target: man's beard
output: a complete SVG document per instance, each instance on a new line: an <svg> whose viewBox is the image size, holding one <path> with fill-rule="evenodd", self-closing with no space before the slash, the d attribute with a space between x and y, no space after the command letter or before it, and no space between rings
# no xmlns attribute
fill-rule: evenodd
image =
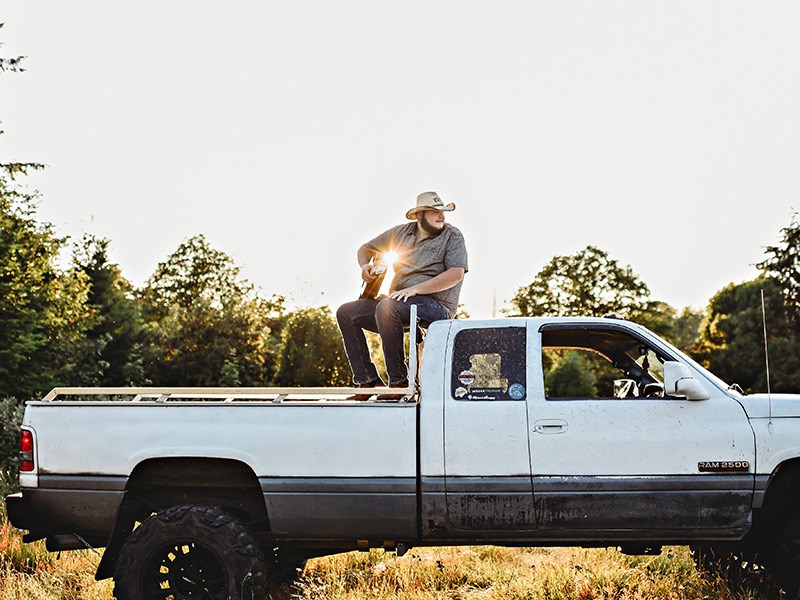
<svg viewBox="0 0 800 600"><path fill-rule="evenodd" d="M437 236L442 233L444 228L440 229L436 228L435 226L430 224L424 216L418 221L421 227L431 238Z"/></svg>

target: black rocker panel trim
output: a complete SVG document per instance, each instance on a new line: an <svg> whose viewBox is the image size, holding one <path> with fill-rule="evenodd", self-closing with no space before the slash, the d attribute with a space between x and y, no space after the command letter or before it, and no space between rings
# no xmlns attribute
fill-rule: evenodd
<svg viewBox="0 0 800 600"><path fill-rule="evenodd" d="M272 533L278 538L320 540L412 540L417 538L417 505L416 478L260 478Z"/></svg>

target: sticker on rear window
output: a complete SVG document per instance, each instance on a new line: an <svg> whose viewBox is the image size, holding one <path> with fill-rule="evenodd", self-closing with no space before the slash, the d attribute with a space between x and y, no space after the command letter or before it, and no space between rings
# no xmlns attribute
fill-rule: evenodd
<svg viewBox="0 0 800 600"><path fill-rule="evenodd" d="M458 379L461 384L467 386L471 385L475 379L475 375L472 371L468 370L464 370L459 374Z"/></svg>

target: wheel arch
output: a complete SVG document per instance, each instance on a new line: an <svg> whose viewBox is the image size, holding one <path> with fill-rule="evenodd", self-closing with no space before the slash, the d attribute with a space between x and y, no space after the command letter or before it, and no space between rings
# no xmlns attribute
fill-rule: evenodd
<svg viewBox="0 0 800 600"><path fill-rule="evenodd" d="M138 485L154 484L163 486L166 477L169 482L186 483L198 483L210 487L224 487L228 485L258 485L258 479L252 467L242 460L231 458L187 456L155 457L143 459L134 466L128 479L126 490ZM214 480L207 477L211 471L215 474Z"/></svg>
<svg viewBox="0 0 800 600"><path fill-rule="evenodd" d="M268 537L270 530L268 515L261 486L253 469L243 461L234 459L186 456L181 457L148 458L138 463L132 471L127 483L114 528L97 571L96 578L101 579L112 576L119 551L137 523L143 521L149 515L172 506L184 504L206 504L219 507L243 522L251 532L260 537Z"/></svg>
<svg viewBox="0 0 800 600"><path fill-rule="evenodd" d="M800 457L794 457L783 461L777 465L770 475L766 485L762 507L772 513L779 512L794 500L800 498Z"/></svg>

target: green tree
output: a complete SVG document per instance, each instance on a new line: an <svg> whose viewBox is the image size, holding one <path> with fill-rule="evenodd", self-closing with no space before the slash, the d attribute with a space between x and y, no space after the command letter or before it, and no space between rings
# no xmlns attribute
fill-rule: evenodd
<svg viewBox="0 0 800 600"><path fill-rule="evenodd" d="M597 379L592 364L575 351L569 351L558 359L545 376L546 397L563 398L589 398L597 396Z"/></svg>
<svg viewBox="0 0 800 600"><path fill-rule="evenodd" d="M746 392L766 391L766 364L764 350L764 335L761 300L761 289L764 293L766 321L771 360L770 365L771 390L777 392L797 392L800 388L800 349L795 330L787 316L783 301L782 288L776 280L764 277L737 285L731 284L721 290L710 300L700 338L696 346L695 356L705 366L728 383L738 383Z"/></svg>
<svg viewBox="0 0 800 600"><path fill-rule="evenodd" d="M774 246L769 246L764 250L768 257L757 265L765 275L772 277L777 281L782 291L784 304L792 321L800 328L800 223L798 223L798 214L794 212L790 225L782 229L782 240Z"/></svg>
<svg viewBox="0 0 800 600"><path fill-rule="evenodd" d="M20 428L24 411L24 405L10 398L0 399L0 497L4 497L8 493L15 491L18 472Z"/></svg>
<svg viewBox="0 0 800 600"><path fill-rule="evenodd" d="M50 224L36 222L34 205L35 195L25 192L14 181L15 175L44 166L34 162L2 162L0 166L0 275L0 398L15 397L22 400L36 397L55 385L73 383L76 372L76 358L83 339L83 333L90 321L90 313L85 307L87 288L85 280L73 273L62 273L56 266L56 260L65 240L56 236ZM0 72L23 72L22 57L0 57Z"/></svg>
<svg viewBox="0 0 800 600"><path fill-rule="evenodd" d="M631 320L646 327L663 338L673 341L675 330L675 324L677 316L677 310L666 302L647 300L629 311L626 317Z"/></svg>
<svg viewBox="0 0 800 600"><path fill-rule="evenodd" d="M696 311L687 306L680 312L667 303L659 301L648 301L641 306L631 310L628 315L629 319L646 327L658 335L669 341L684 352L691 352L700 335L700 326L704 315L703 311Z"/></svg>
<svg viewBox="0 0 800 600"><path fill-rule="evenodd" d="M34 398L56 385L67 385L76 382L87 329L92 325L92 312L87 306L89 286L85 275L73 271L63 272L57 267L57 258L66 240L56 236L51 224L38 222L35 217L34 198L0 176L0 397Z"/></svg>
<svg viewBox="0 0 800 600"><path fill-rule="evenodd" d="M86 353L83 366L80 370L83 380L82 385L113 386L140 385L144 383L143 359L144 329L139 305L134 296L133 286L124 278L118 265L111 263L108 257L109 240L86 235L73 247L73 269L85 275L89 285L88 302L94 316L93 324L87 333Z"/></svg>
<svg viewBox="0 0 800 600"><path fill-rule="evenodd" d="M153 384L167 386L217 386L224 382L247 386L267 386L275 369L275 338L273 333L280 328L283 310L283 298L276 297L266 300L258 296L254 287L244 278L230 256L211 247L203 235L198 235L182 243L175 252L159 265L140 292L147 336L144 365L146 376Z"/></svg>
<svg viewBox="0 0 800 600"><path fill-rule="evenodd" d="M276 380L278 385L311 387L324 386L346 386L350 384L351 373L336 321L328 307L299 309L289 314L282 333L282 340Z"/></svg>
<svg viewBox="0 0 800 600"><path fill-rule="evenodd" d="M703 321L705 312L700 310L695 310L689 307L686 307L675 317L672 334L669 339L677 347L687 353L692 354L695 350L701 335L701 328Z"/></svg>
<svg viewBox="0 0 800 600"><path fill-rule="evenodd" d="M629 266L622 266L605 252L593 246L588 247L570 256L555 256L535 277L532 283L519 289L511 301L513 308L510 313L521 316L599 316L614 312L627 316L633 312L645 310L650 291Z"/></svg>

